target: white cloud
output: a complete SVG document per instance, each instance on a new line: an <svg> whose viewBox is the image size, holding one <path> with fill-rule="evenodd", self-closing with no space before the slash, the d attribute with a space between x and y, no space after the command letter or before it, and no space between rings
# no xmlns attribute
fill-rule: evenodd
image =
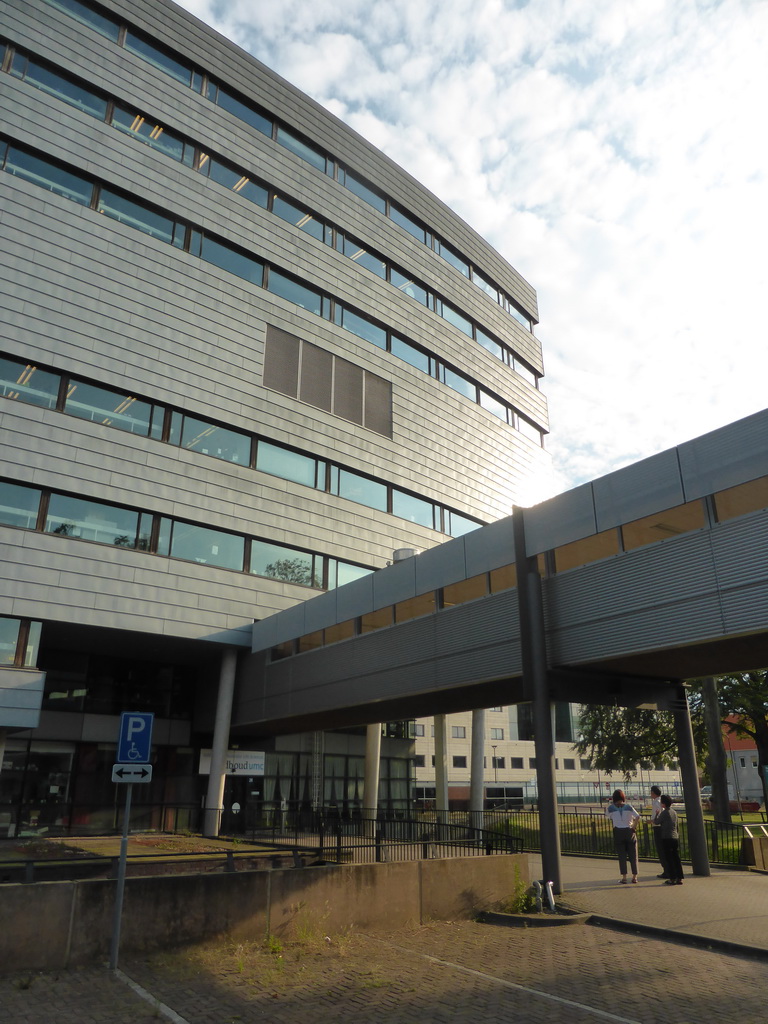
<svg viewBox="0 0 768 1024"><path fill-rule="evenodd" d="M489 240L538 290L542 323L537 332L544 346L552 428L550 443L559 489L581 482L764 407L761 373L764 346L760 301L768 289L762 246L768 230L764 104L768 89L768 4L759 0L488 0L344 0L183 0L182 5L237 42L337 114L423 182Z"/></svg>

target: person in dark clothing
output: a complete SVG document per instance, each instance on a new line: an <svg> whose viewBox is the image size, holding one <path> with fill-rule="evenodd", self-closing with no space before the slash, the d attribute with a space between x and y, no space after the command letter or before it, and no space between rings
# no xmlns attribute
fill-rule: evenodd
<svg viewBox="0 0 768 1024"><path fill-rule="evenodd" d="M677 812L672 808L672 798L667 794L663 794L660 798L662 809L657 818L660 831L666 869L670 877L663 883L666 885L683 885L683 872L679 852L679 837Z"/></svg>
<svg viewBox="0 0 768 1024"><path fill-rule="evenodd" d="M651 796L651 821L652 831L656 852L663 872L656 877L668 880L670 876L666 865L660 827L658 821L658 816L661 812L662 806L660 799L662 791L658 785L653 785L650 790Z"/></svg>

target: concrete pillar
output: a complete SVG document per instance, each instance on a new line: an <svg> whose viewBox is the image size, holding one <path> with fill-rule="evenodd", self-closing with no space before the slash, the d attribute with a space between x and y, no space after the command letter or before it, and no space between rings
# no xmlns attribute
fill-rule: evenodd
<svg viewBox="0 0 768 1024"><path fill-rule="evenodd" d="M219 833L222 815L225 780L226 755L229 744L229 736L237 662L237 652L233 649L226 649L222 654L212 747L210 771L205 805L203 825L203 836L216 837Z"/></svg>
<svg viewBox="0 0 768 1024"><path fill-rule="evenodd" d="M470 815L469 824L475 828L482 828L484 820L484 746L486 713L484 709L477 709L472 712L471 757L470 786L470 796L469 807Z"/></svg>
<svg viewBox="0 0 768 1024"><path fill-rule="evenodd" d="M447 760L446 718L445 714L434 715L435 766L436 808L439 820L447 823L448 813L448 783Z"/></svg>
<svg viewBox="0 0 768 1024"><path fill-rule="evenodd" d="M694 875L710 876L710 869L703 815L701 804L697 767L690 712L685 689L681 685L673 713L674 724L678 745L678 753L686 812L689 850Z"/></svg>
<svg viewBox="0 0 768 1024"><path fill-rule="evenodd" d="M366 737L363 802L363 816L366 821L365 835L374 836L377 815L380 771L380 763L382 728L381 722L367 725Z"/></svg>
<svg viewBox="0 0 768 1024"><path fill-rule="evenodd" d="M562 893L560 842L555 777L554 739L546 657L546 643L541 585L536 559L528 556L526 548L524 514L523 509L515 506L513 523L524 692L532 699L533 723L536 763L543 881L552 882L554 893Z"/></svg>

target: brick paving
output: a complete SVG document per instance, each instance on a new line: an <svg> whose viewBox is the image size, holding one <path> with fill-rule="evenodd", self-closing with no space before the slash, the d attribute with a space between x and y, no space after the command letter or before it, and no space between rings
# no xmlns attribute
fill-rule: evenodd
<svg viewBox="0 0 768 1024"><path fill-rule="evenodd" d="M170 1020L180 1024L308 1024L478 1024L544 1024L692 1024L703 1019L725 1024L763 1024L768 1017L768 875L719 872L709 879L688 879L683 887L662 887L649 865L638 886L619 886L609 863L566 858L567 902L637 926L631 933L581 923L565 927L507 928L473 922L437 923L394 933L305 938L302 942L268 947L224 942L194 949L139 958L121 957L121 971L165 1006L161 1009L140 997L122 979L103 968L55 973L0 976L0 1020L5 1024L132 1024ZM760 956L694 948L679 941L683 932L727 941L754 938ZM645 933L645 925L667 928L667 940Z"/></svg>

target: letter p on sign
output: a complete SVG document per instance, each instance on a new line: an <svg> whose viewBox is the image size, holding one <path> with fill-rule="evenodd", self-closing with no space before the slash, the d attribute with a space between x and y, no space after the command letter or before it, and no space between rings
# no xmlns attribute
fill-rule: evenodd
<svg viewBox="0 0 768 1024"><path fill-rule="evenodd" d="M154 713L123 712L121 716L120 731L117 752L117 761L121 763L149 763L150 759L152 733Z"/></svg>

